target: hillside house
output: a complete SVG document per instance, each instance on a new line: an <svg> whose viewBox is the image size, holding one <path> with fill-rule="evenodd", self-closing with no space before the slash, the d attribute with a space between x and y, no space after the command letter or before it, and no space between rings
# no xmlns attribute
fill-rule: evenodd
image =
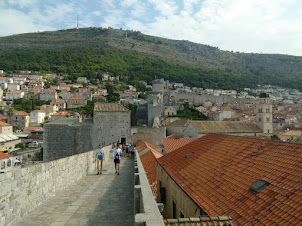
<svg viewBox="0 0 302 226"><path fill-rule="evenodd" d="M42 100L46 101L50 100L54 100L58 98L58 96L56 90L52 89L48 88L50 89L46 89L42 90L41 91L39 95L39 99Z"/></svg>
<svg viewBox="0 0 302 226"><path fill-rule="evenodd" d="M7 118L8 122L9 123L15 128L18 130L20 130L24 129L24 128L29 126L29 124L30 118L28 113L24 111L15 111L13 115L12 116Z"/></svg>
<svg viewBox="0 0 302 226"><path fill-rule="evenodd" d="M50 105L54 105L57 106L58 109L65 109L66 107L66 102L63 100L59 98L50 102Z"/></svg>
<svg viewBox="0 0 302 226"><path fill-rule="evenodd" d="M74 108L85 107L83 106L87 105L87 100L82 97L72 97L68 99L67 102L67 108Z"/></svg>
<svg viewBox="0 0 302 226"><path fill-rule="evenodd" d="M35 110L31 112L30 113L30 126L39 126L43 123L44 123L46 115L46 112L42 110Z"/></svg>
<svg viewBox="0 0 302 226"><path fill-rule="evenodd" d="M8 84L7 85L7 90L11 91L15 91L20 90L20 85L19 85L16 83L10 83Z"/></svg>
<svg viewBox="0 0 302 226"><path fill-rule="evenodd" d="M17 91L7 91L6 94L6 99L10 100L19 99L23 97L24 96L24 92L19 90L15 90Z"/></svg>

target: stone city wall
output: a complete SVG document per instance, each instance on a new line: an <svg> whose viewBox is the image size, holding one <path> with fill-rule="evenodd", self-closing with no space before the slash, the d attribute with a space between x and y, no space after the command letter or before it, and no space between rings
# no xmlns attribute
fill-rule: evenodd
<svg viewBox="0 0 302 226"><path fill-rule="evenodd" d="M35 209L45 201L54 196L60 191L65 189L83 177L90 173L96 173L96 168L95 157L96 153L95 150L84 153L52 161L15 169L4 173L0 174L0 225L8 225L13 221L19 219L26 214ZM111 145L106 147L105 148L105 161L111 161Z"/></svg>
<svg viewBox="0 0 302 226"><path fill-rule="evenodd" d="M138 127L132 127L132 134L131 141L134 145L135 144L140 140L143 140L147 142L152 144L161 143L162 139L166 137L166 129L165 127L159 128Z"/></svg>
<svg viewBox="0 0 302 226"><path fill-rule="evenodd" d="M160 208L162 210L163 206L157 204L153 195L147 178L146 173L140 159L137 150L135 153L135 176L134 174L135 180L134 191L135 221L135 225L140 226L149 226L155 225L160 226L164 226L163 218L160 212Z"/></svg>

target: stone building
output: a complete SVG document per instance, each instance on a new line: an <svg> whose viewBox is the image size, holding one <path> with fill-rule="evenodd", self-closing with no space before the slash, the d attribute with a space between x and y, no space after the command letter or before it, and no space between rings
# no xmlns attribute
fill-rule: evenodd
<svg viewBox="0 0 302 226"><path fill-rule="evenodd" d="M13 115L10 117L8 117L8 123L12 124L12 126L19 130L25 129L24 128L29 126L30 117L28 113L23 111L15 111Z"/></svg>
<svg viewBox="0 0 302 226"><path fill-rule="evenodd" d="M263 132L254 122L246 121L207 121L191 120L181 119L173 122L167 126L167 136L173 135L177 137L201 137L211 133L226 134L230 135L245 136L258 136Z"/></svg>
<svg viewBox="0 0 302 226"><path fill-rule="evenodd" d="M264 133L272 134L273 132L272 105L270 102L269 98L269 94L265 93L261 93L259 96L259 102L256 106L256 122L258 126L263 132Z"/></svg>
<svg viewBox="0 0 302 226"><path fill-rule="evenodd" d="M82 97L72 97L68 99L67 102L67 108L76 108L83 107L87 105L87 100Z"/></svg>
<svg viewBox="0 0 302 226"><path fill-rule="evenodd" d="M185 102L194 103L202 103L205 101L210 100L211 102L220 104L225 103L229 103L235 100L232 96L224 96L202 95L192 93L176 92L169 89L169 81L165 81L164 79L159 79L152 81L152 91L146 92L147 100L147 104L139 105L137 109L136 116L137 126L159 127L163 126L159 123L165 115L167 116L176 114L179 109L181 104Z"/></svg>
<svg viewBox="0 0 302 226"><path fill-rule="evenodd" d="M113 103L96 103L94 107L94 117L92 118L82 120L79 115L73 118L67 118L60 120L53 121L44 125L44 151L43 160L48 161L89 151L97 148L99 144L109 145L115 142L128 143L130 142L131 129L130 120L131 111L119 104Z"/></svg>
<svg viewBox="0 0 302 226"><path fill-rule="evenodd" d="M8 149L8 152L14 151L15 149L15 145L21 142L21 141L18 137L13 134L13 126L10 124L0 121L0 149Z"/></svg>

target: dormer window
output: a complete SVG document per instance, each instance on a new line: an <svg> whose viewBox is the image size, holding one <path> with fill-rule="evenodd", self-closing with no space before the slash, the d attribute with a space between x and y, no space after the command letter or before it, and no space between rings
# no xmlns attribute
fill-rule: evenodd
<svg viewBox="0 0 302 226"><path fill-rule="evenodd" d="M267 187L270 183L262 180L258 180L257 182L252 185L250 189L253 191L257 192L258 193L260 192Z"/></svg>

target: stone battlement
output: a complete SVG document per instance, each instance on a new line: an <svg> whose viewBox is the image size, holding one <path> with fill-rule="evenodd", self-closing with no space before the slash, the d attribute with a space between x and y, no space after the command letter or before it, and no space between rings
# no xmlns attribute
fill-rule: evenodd
<svg viewBox="0 0 302 226"><path fill-rule="evenodd" d="M29 166L22 168L19 167L5 173L0 174L0 225L5 225L13 221L18 219L35 209L45 201L54 196L60 191L84 177L89 173L94 173L96 169L95 158L95 150L81 154L75 155L57 160ZM106 161L109 161L111 146L107 146L105 149L108 156Z"/></svg>
<svg viewBox="0 0 302 226"><path fill-rule="evenodd" d="M91 211L86 205L100 205L100 209L104 205L110 209L119 208L124 208L130 210L127 216L129 222L133 221L137 225L163 225L163 220L151 191L145 172L138 155L136 155L135 167L132 159L122 158L122 175L118 176L114 174L111 145L104 148L105 150L104 172L102 176L96 176L95 150L52 161L24 167L21 168L17 167L10 171L0 174L0 225L18 225L20 220L24 220L25 224L30 222L34 219L36 223L46 221L40 216L44 216L51 220L55 213L50 216L47 211L50 206L49 201L55 205L61 206L65 211L58 217L53 218L53 222L60 222L70 216L73 209L75 212L77 207L79 211ZM118 192L122 192L120 195L114 192L113 197L119 196L122 200L125 195L125 191L130 191L131 197L125 201L125 207L114 206L115 199L110 199L113 187L119 187ZM98 221L107 222L111 222L110 213L108 216L104 213L103 219L88 219L93 222ZM57 195L61 196L64 191L64 197L71 196L70 203L63 202ZM40 215L34 214L46 210L45 214ZM77 198L70 194L71 189L76 194ZM76 219L67 218L72 222L76 222ZM124 205L121 199L117 204ZM80 197L83 207L78 202ZM91 200L90 194L95 196ZM110 202L113 206L106 206ZM93 199L96 204L91 204ZM132 175L134 179L128 179ZM77 199L72 202L73 197ZM132 204L134 208L129 208ZM98 193L104 195L98 196ZM121 185L126 187L120 188ZM129 201L134 203L130 204Z"/></svg>

